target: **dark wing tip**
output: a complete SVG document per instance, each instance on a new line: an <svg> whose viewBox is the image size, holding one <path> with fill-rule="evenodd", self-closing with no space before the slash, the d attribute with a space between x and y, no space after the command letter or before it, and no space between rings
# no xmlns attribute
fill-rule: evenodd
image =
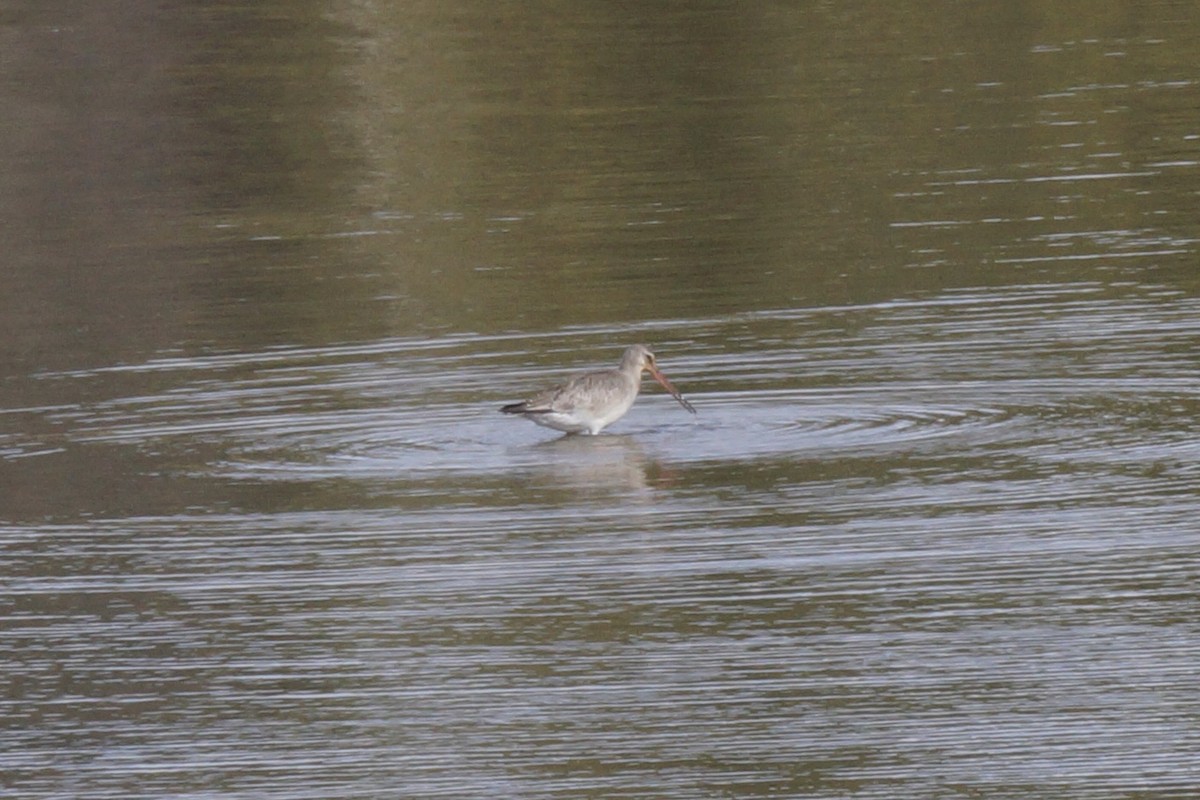
<svg viewBox="0 0 1200 800"><path fill-rule="evenodd" d="M527 401L503 406L499 409L501 413L514 414L540 414L551 413L553 409L547 408L538 408L530 407Z"/></svg>

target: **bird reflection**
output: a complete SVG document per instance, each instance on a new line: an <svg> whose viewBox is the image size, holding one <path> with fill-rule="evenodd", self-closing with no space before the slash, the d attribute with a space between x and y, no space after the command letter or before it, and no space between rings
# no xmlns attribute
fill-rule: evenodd
<svg viewBox="0 0 1200 800"><path fill-rule="evenodd" d="M534 445L541 452L549 456L542 468L535 473L539 481L556 487L589 492L606 493L614 490L645 494L648 500L652 488L661 482L657 479L665 472L660 464L646 453L642 446L634 437L619 434L600 437L565 436Z"/></svg>

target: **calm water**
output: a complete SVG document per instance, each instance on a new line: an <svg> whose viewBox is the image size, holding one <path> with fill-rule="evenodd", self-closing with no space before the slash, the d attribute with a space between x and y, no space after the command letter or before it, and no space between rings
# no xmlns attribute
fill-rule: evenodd
<svg viewBox="0 0 1200 800"><path fill-rule="evenodd" d="M1200 9L1185 3L1028 4L982 11L948 3L746 10L717 2L612 11L603 7L269 2L122 9L18 3L0 13L0 81L10 110L0 122L0 271L0 786L13 797L498 798L1160 798L1200 793L1198 570L1200 563L1200 221L1200 125L1195 55ZM600 437L566 437L496 413L498 406L579 370L611 365L632 341L646 341L699 413L693 418L650 382L634 410Z"/></svg>

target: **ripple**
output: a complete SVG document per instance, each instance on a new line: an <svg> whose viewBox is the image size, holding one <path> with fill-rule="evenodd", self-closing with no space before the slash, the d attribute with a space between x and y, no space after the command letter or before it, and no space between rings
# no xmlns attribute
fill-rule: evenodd
<svg viewBox="0 0 1200 800"><path fill-rule="evenodd" d="M612 432L636 437L641 450L633 474L660 474L705 464L783 458L843 458L857 454L952 457L1007 448L1009 459L1043 463L1056 451L1055 460L1142 468L1185 461L1195 455L1189 439L1172 431L1191 431L1200 385L1189 355L1200 336L1200 300L1131 286L1119 291L1093 284L1016 286L1005 291L963 290L925 298L831 309L798 309L667 323L637 334L605 327L573 330L567 340L521 335L390 341L188 359L173 358L98 371L42 376L51 381L111 381L112 374L171 374L161 394L116 395L89 405L53 407L37 411L66 438L7 444L8 456L52 454L73 442L93 445L187 447L193 442L219 443L225 453L211 464L214 474L261 481L400 480L405 476L486 475L537 468L552 452L534 448L548 433L494 413L499 403L579 369L609 362L624 339L658 337L661 362L701 411L696 419L682 418L667 397L650 389ZM587 471L605 460L580 443L573 457L550 457L551 471L582 460ZM653 485L617 475L573 480L573 484Z"/></svg>

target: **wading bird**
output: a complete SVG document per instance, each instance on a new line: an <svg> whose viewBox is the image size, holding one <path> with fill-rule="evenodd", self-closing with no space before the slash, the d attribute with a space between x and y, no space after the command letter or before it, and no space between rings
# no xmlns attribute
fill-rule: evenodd
<svg viewBox="0 0 1200 800"><path fill-rule="evenodd" d="M500 412L520 415L540 425L568 433L583 433L594 435L626 413L638 396L643 372L649 372L689 413L696 414L695 410L656 366L654 355L645 345L628 346L617 369L585 373L567 382L536 394L524 401L503 406Z"/></svg>

